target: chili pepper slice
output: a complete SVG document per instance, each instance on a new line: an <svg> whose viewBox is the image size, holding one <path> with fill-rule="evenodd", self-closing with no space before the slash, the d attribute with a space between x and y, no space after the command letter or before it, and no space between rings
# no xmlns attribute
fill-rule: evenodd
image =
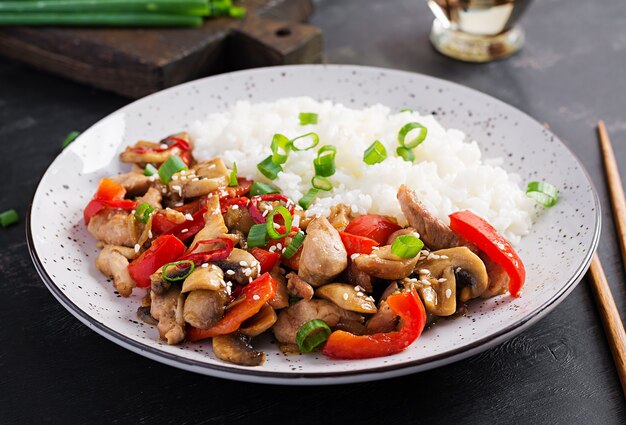
<svg viewBox="0 0 626 425"><path fill-rule="evenodd" d="M217 324L211 328L205 330L192 327L187 327L187 339L191 341L197 341L219 335L229 334L235 332L241 325L246 320L259 312L266 302L272 299L276 293L278 282L268 273L264 273L252 282L244 287L241 291L240 300L232 308L228 309L223 318L219 320Z"/></svg>
<svg viewBox="0 0 626 425"><path fill-rule="evenodd" d="M486 253L489 258L503 267L509 276L509 292L514 297L519 297L525 281L526 274L524 265L521 259L512 246L505 238L498 233L496 229L485 220L468 210L453 213L449 215L451 229Z"/></svg>
<svg viewBox="0 0 626 425"><path fill-rule="evenodd" d="M240 208L246 208L250 202L250 199L246 197L237 197L235 198L230 198L220 199L220 205L222 214L226 213L229 207L236 205Z"/></svg>
<svg viewBox="0 0 626 425"><path fill-rule="evenodd" d="M238 185L236 186L231 186L218 189L211 193L216 194L220 197L220 200L231 198L241 197L249 193L251 187L254 182L242 177L237 177Z"/></svg>
<svg viewBox="0 0 626 425"><path fill-rule="evenodd" d="M169 140L174 142L165 147L153 148L154 147L131 146L127 149L140 154L151 152L162 152L176 148L178 148L184 151L188 151L191 149L190 144L186 141L180 138L174 137L168 137L162 142L166 144Z"/></svg>
<svg viewBox="0 0 626 425"><path fill-rule="evenodd" d="M194 262L196 266L206 263L226 259L234 249L234 244L232 240L227 238L218 238L210 240L204 240L196 242L191 249L189 249L187 254L178 260L183 261L189 260ZM216 244L221 242L224 246L224 247L204 252L197 253L193 253L199 246Z"/></svg>
<svg viewBox="0 0 626 425"><path fill-rule="evenodd" d="M387 356L401 352L414 342L421 335L426 323L426 313L424 307L415 290L415 289L406 292L392 295L387 298L387 303L393 313L401 317L400 328L396 331L358 336L346 331L338 330L333 332L328 339L322 351L324 355L334 359L362 359Z"/></svg>
<svg viewBox="0 0 626 425"><path fill-rule="evenodd" d="M286 196L278 194L267 194L265 195L253 196L250 200L249 208L249 213L253 220L258 224L264 223L266 222L266 218L263 214L258 207L259 202L263 201L268 202L274 202L276 201L283 202L289 213L293 216L295 209L295 204L290 200ZM276 217L279 224L283 217Z"/></svg>

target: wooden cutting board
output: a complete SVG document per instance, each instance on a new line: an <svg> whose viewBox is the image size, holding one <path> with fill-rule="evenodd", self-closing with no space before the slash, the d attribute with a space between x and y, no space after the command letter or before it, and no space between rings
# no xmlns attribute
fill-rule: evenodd
<svg viewBox="0 0 626 425"><path fill-rule="evenodd" d="M322 35L319 29L303 23L313 12L312 0L247 0L244 4L248 11L246 19L241 21L225 18L207 19L201 29L179 28L137 29L116 28L0 27L0 54L32 65L43 70L132 98L137 98L186 81L209 75L233 70L274 65L322 62Z"/></svg>

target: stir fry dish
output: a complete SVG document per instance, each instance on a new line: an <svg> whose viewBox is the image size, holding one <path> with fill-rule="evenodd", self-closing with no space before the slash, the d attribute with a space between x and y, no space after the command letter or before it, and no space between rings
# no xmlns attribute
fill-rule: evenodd
<svg viewBox="0 0 626 425"><path fill-rule="evenodd" d="M408 224L402 227L394 217L354 213L348 204L333 205L329 216L307 215L306 211L316 194L314 190L298 200L290 199L266 179L255 181L237 175L236 164L228 168L223 159L195 160L192 141L186 132L167 137L158 143L141 141L121 152L120 161L133 165L130 172L101 179L96 193L84 209L84 223L101 248L95 266L111 280L118 294L127 298L135 290L145 294L136 313L143 321L157 327L160 337L170 345L211 339L214 356L224 361L247 366L260 366L266 355L253 347L254 338L270 331L284 353L305 353L318 350L331 359L361 359L391 355L409 347L431 322L461 314L471 299L492 297L506 292L519 297L525 278L524 266L511 245L486 221L468 210L451 213L449 226L428 212L414 191L401 184L396 197ZM288 148L289 141L278 141Z"/></svg>

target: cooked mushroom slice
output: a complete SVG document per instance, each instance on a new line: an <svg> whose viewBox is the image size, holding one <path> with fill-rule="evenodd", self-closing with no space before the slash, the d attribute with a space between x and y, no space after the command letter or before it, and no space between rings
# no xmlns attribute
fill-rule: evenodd
<svg viewBox="0 0 626 425"><path fill-rule="evenodd" d="M268 303L271 307L276 310L283 309L289 306L289 296L287 286L287 282L284 276L280 272L276 266L274 270L270 271L270 275L277 281L277 287L275 297L268 301Z"/></svg>
<svg viewBox="0 0 626 425"><path fill-rule="evenodd" d="M219 238L227 234L228 230L225 225L223 217L220 210L219 197L215 195L207 197L207 211L204 215L205 225L195 236L192 245L191 243L192 248L197 242ZM208 251L215 248L214 247L203 245L193 252L198 253Z"/></svg>
<svg viewBox="0 0 626 425"><path fill-rule="evenodd" d="M174 285L165 294L157 294L151 291L151 306L150 313L158 322L157 327L160 333L160 337L166 340L169 345L174 345L182 341L185 337L185 328L183 316L183 311L184 297L180 294L180 290Z"/></svg>
<svg viewBox="0 0 626 425"><path fill-rule="evenodd" d="M260 269L260 265L253 255L243 249L234 248L230 255L226 259L214 262L214 264L220 267L224 272L224 278L228 281L234 281L240 284L245 285L258 277Z"/></svg>
<svg viewBox="0 0 626 425"><path fill-rule="evenodd" d="M366 323L367 332L372 334L377 333L387 333L395 330L399 322L399 316L392 312L391 308L387 305L386 301L382 301L378 310Z"/></svg>
<svg viewBox="0 0 626 425"><path fill-rule="evenodd" d="M154 187L150 187L144 195L137 199L138 204L145 202L154 208L152 209L158 210L162 208L161 201L162 203L162 194L160 190Z"/></svg>
<svg viewBox="0 0 626 425"><path fill-rule="evenodd" d="M135 285L135 283L128 271L129 260L135 259L140 254L131 248L112 245L106 245L99 254L96 260L96 267L104 274L109 277L113 278L115 288L122 296L126 297L130 296Z"/></svg>
<svg viewBox="0 0 626 425"><path fill-rule="evenodd" d="M110 177L110 179L122 185L126 190L128 196L132 197L136 196L140 196L146 193L151 186L152 180L150 177L138 172L128 172L130 173L121 174Z"/></svg>
<svg viewBox="0 0 626 425"><path fill-rule="evenodd" d="M302 253L300 258L298 275L312 286L317 287L331 281L347 268L347 254L338 232L329 222L325 217L317 217L308 224L307 231L307 236L302 245Z"/></svg>
<svg viewBox="0 0 626 425"><path fill-rule="evenodd" d="M362 271L355 265L354 261L349 261L348 267L345 274L347 282L353 286L359 286L363 288L365 292L370 293L373 291L373 277L370 275Z"/></svg>
<svg viewBox="0 0 626 425"><path fill-rule="evenodd" d="M132 148L148 148L157 149L161 148L163 144L167 145L171 145L176 142L171 138L179 138L191 143L188 133L182 132L168 137L159 143L144 141L139 141L132 147L127 147L125 151L120 154L120 158L121 162L130 163L140 163L138 164L152 163L159 164L163 162L171 156L182 154L182 150L177 147L159 152L151 151L140 153Z"/></svg>
<svg viewBox="0 0 626 425"><path fill-rule="evenodd" d="M407 235L413 235L417 237L419 237L419 233L417 233L415 229L411 227L407 227L407 228L400 229L392 233L388 238L386 242L387 245L393 245L393 244L395 240L398 236Z"/></svg>
<svg viewBox="0 0 626 425"><path fill-rule="evenodd" d="M137 317L145 323L155 326L158 324L158 320L155 319L150 313L151 307L149 306L142 306L137 309Z"/></svg>
<svg viewBox="0 0 626 425"><path fill-rule="evenodd" d="M461 302L465 302L473 298L480 296L488 287L488 277L484 263L480 258L466 247L457 247L433 252L428 258L420 261L417 265L417 270L441 283L451 282L458 292L458 297ZM447 284L445 289L450 289Z"/></svg>
<svg viewBox="0 0 626 425"><path fill-rule="evenodd" d="M249 214L247 208L240 208L237 204L229 207L224 215L224 221L230 233L241 232L248 235L249 230L255 223L251 216Z"/></svg>
<svg viewBox="0 0 626 425"><path fill-rule="evenodd" d="M329 327L335 327L340 323L345 324L351 322L363 323L363 318L361 315L351 312L346 311L329 301L318 299L313 299L308 301L304 300L300 301L281 311L278 316L278 320L272 328L275 336L279 343L283 344L292 345L296 345L296 334L302 325L307 322L314 319L320 319L327 323Z"/></svg>
<svg viewBox="0 0 626 425"><path fill-rule="evenodd" d="M183 198L192 198L206 195L214 191L228 186L230 173L221 158L216 158L211 160L198 163L189 171L182 171L174 175L169 185L169 190L176 193Z"/></svg>
<svg viewBox="0 0 626 425"><path fill-rule="evenodd" d="M168 291L171 286L171 282L167 280L163 277L162 271L162 267L161 267L150 276L151 286L150 285L151 292L158 294L163 294ZM186 273L186 271L181 271L181 273ZM175 268L172 273L177 270ZM168 273L170 272L168 269Z"/></svg>
<svg viewBox="0 0 626 425"><path fill-rule="evenodd" d="M391 250L391 246L386 245L368 255L360 255L353 260L358 269L368 274L382 279L391 280L397 280L402 279L410 275L418 259L417 257L407 259L401 258L393 254Z"/></svg>
<svg viewBox="0 0 626 425"><path fill-rule="evenodd" d="M372 298L368 296L361 291L358 291L351 285L343 283L330 283L317 288L315 292L316 296L330 301L347 311L353 311L359 313L376 313L377 309Z"/></svg>
<svg viewBox="0 0 626 425"><path fill-rule="evenodd" d="M480 251L479 256L484 263L488 276L489 283L487 289L479 296L484 299L503 294L508 290L508 284L510 279L507 273L501 265L492 261L487 255Z"/></svg>
<svg viewBox="0 0 626 425"><path fill-rule="evenodd" d="M349 223L352 211L350 206L343 204L339 204L331 207L330 212L329 221L333 227L339 231L343 231Z"/></svg>
<svg viewBox="0 0 626 425"><path fill-rule="evenodd" d="M310 285L296 274L292 272L286 275L287 279L287 289L290 296L296 297L301 299L308 300L312 299L314 294L314 290L311 285Z"/></svg>
<svg viewBox="0 0 626 425"><path fill-rule="evenodd" d="M186 293L191 291L203 289L208 290L217 291L225 287L223 271L218 266L211 264L206 264L206 268L204 264L200 267L196 267L192 273L184 280L181 292ZM168 269L168 275L170 270L175 269L173 268Z"/></svg>
<svg viewBox="0 0 626 425"><path fill-rule="evenodd" d="M456 286L454 276L454 271L451 269L445 269L439 279L423 277L417 284L417 289L427 312L436 316L449 316L454 314L457 308L456 297Z"/></svg>
<svg viewBox="0 0 626 425"><path fill-rule="evenodd" d="M224 312L224 308L229 299L229 297L225 289L215 290L195 290L190 292L185 300L183 313L184 321L197 328L202 329L208 329L217 323L223 316Z"/></svg>
<svg viewBox="0 0 626 425"><path fill-rule="evenodd" d="M88 225L88 232L95 238L109 245L113 245L129 247L134 247L143 231L144 225L134 218L133 214L128 213L117 209L105 208L92 217Z"/></svg>
<svg viewBox="0 0 626 425"><path fill-rule="evenodd" d="M216 357L222 360L232 363L244 366L261 366L265 361L265 353L255 351L249 342L249 337L237 332L232 334L216 336L212 338L213 351Z"/></svg>
<svg viewBox="0 0 626 425"><path fill-rule="evenodd" d="M239 329L239 332L248 336L253 337L261 334L272 327L277 320L277 315L271 305L265 304L258 313L253 316L242 323Z"/></svg>

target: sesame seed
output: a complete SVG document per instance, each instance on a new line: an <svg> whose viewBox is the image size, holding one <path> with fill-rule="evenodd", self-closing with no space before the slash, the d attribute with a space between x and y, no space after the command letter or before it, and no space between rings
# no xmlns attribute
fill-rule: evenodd
<svg viewBox="0 0 626 425"><path fill-rule="evenodd" d="M177 180L179 179L179 176L175 174L175 175L172 176L172 180L176 181Z"/></svg>
<svg viewBox="0 0 626 425"><path fill-rule="evenodd" d="M232 291L230 286L227 286L226 289L228 295L232 295L231 294Z"/></svg>
<svg viewBox="0 0 626 425"><path fill-rule="evenodd" d="M348 300L349 297L348 293L344 293L343 295L343 299L346 300Z"/></svg>
<svg viewBox="0 0 626 425"><path fill-rule="evenodd" d="M364 287L363 289L360 285L357 285L354 287L355 291L364 291Z"/></svg>
<svg viewBox="0 0 626 425"><path fill-rule="evenodd" d="M281 243L277 243L276 246L276 248L280 250L281 248L282 250L282 245Z"/></svg>
<svg viewBox="0 0 626 425"><path fill-rule="evenodd" d="M189 229L185 229L181 230L181 233L185 233L188 232Z"/></svg>
<svg viewBox="0 0 626 425"><path fill-rule="evenodd" d="M276 246L273 246L269 248L269 252L270 252L274 253L276 250Z"/></svg>
<svg viewBox="0 0 626 425"><path fill-rule="evenodd" d="M420 274L424 274L429 275L430 273L431 272L427 269L420 269L419 272Z"/></svg>
<svg viewBox="0 0 626 425"><path fill-rule="evenodd" d="M439 255L440 259L448 259L450 258L446 255L440 255L440 257Z"/></svg>
<svg viewBox="0 0 626 425"><path fill-rule="evenodd" d="M209 264L208 266L208 263L205 263L200 267L204 268L208 268Z"/></svg>
<svg viewBox="0 0 626 425"><path fill-rule="evenodd" d="M445 292L446 298L450 298L452 293L451 289L447 289Z"/></svg>
<svg viewBox="0 0 626 425"><path fill-rule="evenodd" d="M184 216L186 220L191 221L193 221L193 217L190 213L186 213Z"/></svg>
<svg viewBox="0 0 626 425"><path fill-rule="evenodd" d="M267 216L269 214L269 210L265 210L262 214L263 217Z"/></svg>
<svg viewBox="0 0 626 425"><path fill-rule="evenodd" d="M252 298L254 299L252 300L259 300L260 298L260 296L256 294L254 294Z"/></svg>
<svg viewBox="0 0 626 425"><path fill-rule="evenodd" d="M251 267L254 267L258 265L260 263L256 260L253 260L250 264Z"/></svg>
<svg viewBox="0 0 626 425"><path fill-rule="evenodd" d="M247 278L249 279L249 283L251 283L253 280L253 278L251 277Z"/></svg>
<svg viewBox="0 0 626 425"><path fill-rule="evenodd" d="M245 261L240 261L239 265L240 264L243 267L248 267L248 263Z"/></svg>
<svg viewBox="0 0 626 425"><path fill-rule="evenodd" d="M445 278L439 278L438 281L439 283L443 283L447 281L447 279Z"/></svg>
<svg viewBox="0 0 626 425"><path fill-rule="evenodd" d="M185 204L182 202L178 202L174 205L177 207L183 206Z"/></svg>
<svg viewBox="0 0 626 425"><path fill-rule="evenodd" d="M230 207L234 210L238 210L239 208L239 206L237 205L233 205Z"/></svg>
<svg viewBox="0 0 626 425"><path fill-rule="evenodd" d="M153 238L153 234L151 230L149 230L148 233L149 238Z"/></svg>
<svg viewBox="0 0 626 425"><path fill-rule="evenodd" d="M235 275L235 271L229 269L224 272L228 275Z"/></svg>
<svg viewBox="0 0 626 425"><path fill-rule="evenodd" d="M351 260L354 260L359 257L360 254L359 253L355 253L350 256Z"/></svg>
<svg viewBox="0 0 626 425"><path fill-rule="evenodd" d="M140 250L140 246L139 244L135 244L134 248L135 252L139 252Z"/></svg>
<svg viewBox="0 0 626 425"><path fill-rule="evenodd" d="M161 143L160 146L161 149L167 149L169 146L167 144L163 143Z"/></svg>
<svg viewBox="0 0 626 425"><path fill-rule="evenodd" d="M252 272L253 271L249 268L246 268L244 272L245 276L249 277L250 275L251 277Z"/></svg>
<svg viewBox="0 0 626 425"><path fill-rule="evenodd" d="M364 295L364 293L360 291L355 294L360 297L363 297Z"/></svg>

